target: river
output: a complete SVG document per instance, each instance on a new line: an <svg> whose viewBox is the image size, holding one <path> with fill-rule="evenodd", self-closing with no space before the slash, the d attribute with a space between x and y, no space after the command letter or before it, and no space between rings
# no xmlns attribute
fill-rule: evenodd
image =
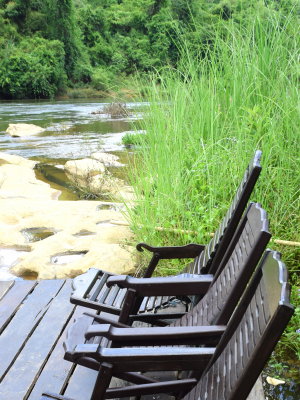
<svg viewBox="0 0 300 400"><path fill-rule="evenodd" d="M41 159L73 159L88 156L93 152L101 149L105 151L119 151L124 149L121 143L122 137L126 131L132 130L132 122L141 116L138 110L145 103L128 103L127 107L136 111L133 115L127 118L112 118L107 113L91 114L100 111L109 103L97 101L87 102L76 100L71 101L58 101L54 102L44 101L33 102L29 101L11 102L0 102L0 150L19 155L26 158ZM33 123L46 129L41 135L25 138L12 138L5 133L9 123Z"/></svg>

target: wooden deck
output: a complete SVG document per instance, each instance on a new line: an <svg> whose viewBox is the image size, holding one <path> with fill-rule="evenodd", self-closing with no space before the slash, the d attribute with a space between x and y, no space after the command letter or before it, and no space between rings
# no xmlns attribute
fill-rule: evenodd
<svg viewBox="0 0 300 400"><path fill-rule="evenodd" d="M39 400L43 391L62 393L76 400L89 400L96 376L96 372L83 367L73 365L63 359L64 352L63 343L68 327L76 317L83 313L83 309L70 304L69 299L71 291L71 280L47 280L43 281L0 281L0 400ZM260 400L264 399L261 385L259 381L247 400ZM170 396L144 396L150 399L170 399Z"/></svg>

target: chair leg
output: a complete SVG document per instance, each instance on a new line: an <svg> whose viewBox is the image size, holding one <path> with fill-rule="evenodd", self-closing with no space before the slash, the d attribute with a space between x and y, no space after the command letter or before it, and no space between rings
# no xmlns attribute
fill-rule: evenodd
<svg viewBox="0 0 300 400"><path fill-rule="evenodd" d="M113 368L111 364L105 363L101 363L101 364L94 388L91 398L91 400L101 400L105 398L105 394L107 389L108 388L111 381L112 375L112 370Z"/></svg>

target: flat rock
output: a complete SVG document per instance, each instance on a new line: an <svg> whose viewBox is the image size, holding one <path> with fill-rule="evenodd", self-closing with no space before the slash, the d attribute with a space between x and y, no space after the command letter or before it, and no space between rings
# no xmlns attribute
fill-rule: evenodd
<svg viewBox="0 0 300 400"><path fill-rule="evenodd" d="M57 199L61 193L59 190L52 189L49 184L36 179L35 174L32 167L28 167L21 164L16 165L12 164L5 164L0 167L0 199L11 198L26 198L46 200L47 199Z"/></svg>
<svg viewBox="0 0 300 400"><path fill-rule="evenodd" d="M120 221L125 223L125 217L117 207L112 207L110 202L108 209L103 209L103 201L57 201L60 191L54 190L48 184L38 180L33 169L34 164L20 157L0 153L0 248L15 250L16 256L11 263L11 271L18 276L30 275L36 276L40 279L49 279L73 277L84 272L90 268L101 268L114 273L121 274L131 273L135 268L135 258L133 254L133 248L127 244L132 237L130 229L126 226L116 224L112 221ZM3 274L5 266L7 272L10 266L0 261L0 280L2 267ZM48 231L52 234L43 236L39 235L34 236L34 232ZM16 251L16 249L27 249L24 251ZM91 178L97 179L98 174ZM29 237L28 232L33 233ZM99 161L91 160L96 163Z"/></svg>
<svg viewBox="0 0 300 400"><path fill-rule="evenodd" d="M134 250L132 247L113 243L99 243L98 237L86 237L82 240L73 236L66 232L59 232L57 234L35 244L34 249L28 253L23 252L18 263L11 269L14 273L21 276L23 275L36 273L39 279L57 279L69 277L72 278L86 271L91 267L100 269L119 274L126 274L134 271L135 266L132 254ZM51 262L55 256L61 256L64 254L82 254L82 256L77 258L73 261L71 256L69 262L65 263L59 263Z"/></svg>
<svg viewBox="0 0 300 400"><path fill-rule="evenodd" d="M133 255L134 250L127 243L132 237L130 229L125 226L116 225L111 222L119 219L125 221L122 214L113 210L98 210L101 202L87 201L63 201L47 200L43 201L24 199L6 199L0 201L0 246L27 246L31 251L22 254L19 258L19 262L12 267L13 273L20 276L28 274L37 274L39 279L48 279L72 277L84 272L92 267L104 269L116 273L131 273L135 267L135 259ZM51 227L55 234L39 241L28 243L25 236L21 232L25 229L36 228L39 227ZM63 264L51 263L51 259L58 254L69 253L84 253L84 255L76 260ZM92 233L87 236L84 232Z"/></svg>
<svg viewBox="0 0 300 400"><path fill-rule="evenodd" d="M9 153L0 152L0 166L6 164L10 164L22 166L32 169L33 169L37 162L26 159L17 155L7 154Z"/></svg>
<svg viewBox="0 0 300 400"><path fill-rule="evenodd" d="M36 135L43 132L45 129L36 125L32 124L27 124L19 123L17 124L9 124L8 128L7 128L6 132L13 137L24 137Z"/></svg>

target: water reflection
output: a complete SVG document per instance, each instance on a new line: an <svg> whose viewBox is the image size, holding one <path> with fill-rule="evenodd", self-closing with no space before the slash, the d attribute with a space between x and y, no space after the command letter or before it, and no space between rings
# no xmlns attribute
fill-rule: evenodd
<svg viewBox="0 0 300 400"><path fill-rule="evenodd" d="M10 272L10 268L15 265L19 261L21 257L29 251L30 251L30 248L23 247L19 246L20 247L0 248L0 267L1 273L0 280L15 280L17 277Z"/></svg>

